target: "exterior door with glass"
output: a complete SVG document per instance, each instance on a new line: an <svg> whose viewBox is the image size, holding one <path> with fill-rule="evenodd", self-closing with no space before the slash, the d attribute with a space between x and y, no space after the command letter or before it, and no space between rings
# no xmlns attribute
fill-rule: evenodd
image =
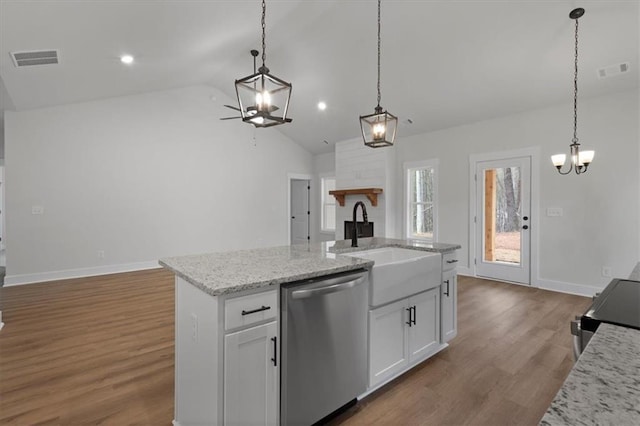
<svg viewBox="0 0 640 426"><path fill-rule="evenodd" d="M483 277L514 282L530 285L530 236L531 160L529 156L491 161L481 161L476 163L476 257L476 275Z"/></svg>

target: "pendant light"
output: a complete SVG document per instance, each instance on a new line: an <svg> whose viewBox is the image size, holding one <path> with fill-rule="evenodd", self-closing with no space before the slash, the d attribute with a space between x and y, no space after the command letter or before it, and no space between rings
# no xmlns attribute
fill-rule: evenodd
<svg viewBox="0 0 640 426"><path fill-rule="evenodd" d="M378 0L378 31L377 40L378 44L377 57L377 105L374 110L374 114L360 116L360 122L364 144L373 148L392 146L394 142L397 126L397 117L383 109L380 105L381 96L380 85L381 30L381 0Z"/></svg>
<svg viewBox="0 0 640 426"><path fill-rule="evenodd" d="M258 127L268 127L291 122L292 118L287 118L288 107L292 88L291 84L271 74L265 64L266 56L265 32L266 2L262 0L262 18L261 22L262 30L262 64L258 71L246 77L235 81L235 85L242 121ZM280 115L275 115L278 110Z"/></svg>
<svg viewBox="0 0 640 426"><path fill-rule="evenodd" d="M578 69L578 19L583 16L585 11L582 7L570 11L569 17L575 21L575 42L574 77L574 112L573 135L572 142L570 145L570 159L569 168L565 173L560 169L565 165L566 154L560 154L552 155L551 158L553 164L561 175L569 174L573 170L578 174L585 173L594 156L594 150L584 151L580 152L580 146L577 135L577 99L578 87L577 83Z"/></svg>

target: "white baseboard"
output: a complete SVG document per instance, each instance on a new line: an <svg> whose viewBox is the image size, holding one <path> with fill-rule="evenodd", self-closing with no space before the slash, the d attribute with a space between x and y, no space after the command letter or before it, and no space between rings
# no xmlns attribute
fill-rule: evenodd
<svg viewBox="0 0 640 426"><path fill-rule="evenodd" d="M603 290L601 288L580 284L571 283L544 279L538 279L535 284L538 288L548 290L564 293L578 295L582 296L591 297L597 292Z"/></svg>
<svg viewBox="0 0 640 426"><path fill-rule="evenodd" d="M28 284L42 282L85 277L127 272L142 270L159 268L160 266L157 261L147 261L134 263L113 265L57 271L29 274L11 275L7 275L4 280L4 286L8 286Z"/></svg>
<svg viewBox="0 0 640 426"><path fill-rule="evenodd" d="M475 276L473 272L470 268L459 266L457 268L457 274L460 275L468 276L473 277Z"/></svg>
<svg viewBox="0 0 640 426"><path fill-rule="evenodd" d="M558 281L543 279L533 279L532 284L528 287L535 288L582 296L591 297L597 292L602 290L602 288L579 284ZM457 270L458 275L473 277L476 277L471 268L462 267L458 267ZM527 286L526 284L514 283L510 284L524 285ZM509 283L508 281L500 280L495 281L500 281Z"/></svg>

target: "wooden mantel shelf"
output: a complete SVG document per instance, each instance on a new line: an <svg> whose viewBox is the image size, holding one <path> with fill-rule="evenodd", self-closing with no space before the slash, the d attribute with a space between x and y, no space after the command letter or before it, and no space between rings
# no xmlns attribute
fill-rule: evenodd
<svg viewBox="0 0 640 426"><path fill-rule="evenodd" d="M338 202L340 206L344 206L345 202L345 197L348 195L365 195L371 202L373 207L377 206L378 193L379 195L384 191L380 188L361 188L357 189L351 189L333 190L328 192L335 197Z"/></svg>

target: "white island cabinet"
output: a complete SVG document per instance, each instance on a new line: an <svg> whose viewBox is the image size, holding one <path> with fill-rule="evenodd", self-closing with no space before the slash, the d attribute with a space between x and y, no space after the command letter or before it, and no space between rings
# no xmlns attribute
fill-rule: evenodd
<svg viewBox="0 0 640 426"><path fill-rule="evenodd" d="M442 343L448 342L457 335L457 275L456 266L458 261L456 251L444 254L442 260L442 274L441 297L442 318L441 327L441 339Z"/></svg>
<svg viewBox="0 0 640 426"><path fill-rule="evenodd" d="M425 359L440 349L440 288L435 288L369 311L370 327L370 340L369 344L370 364L369 388L371 389L403 372L409 367Z"/></svg>
<svg viewBox="0 0 640 426"><path fill-rule="evenodd" d="M277 290L272 289L251 294L238 293L228 296L210 296L183 279L176 277L176 341L175 426L214 425L222 424L233 425L276 425L278 421L279 394L278 307Z"/></svg>

